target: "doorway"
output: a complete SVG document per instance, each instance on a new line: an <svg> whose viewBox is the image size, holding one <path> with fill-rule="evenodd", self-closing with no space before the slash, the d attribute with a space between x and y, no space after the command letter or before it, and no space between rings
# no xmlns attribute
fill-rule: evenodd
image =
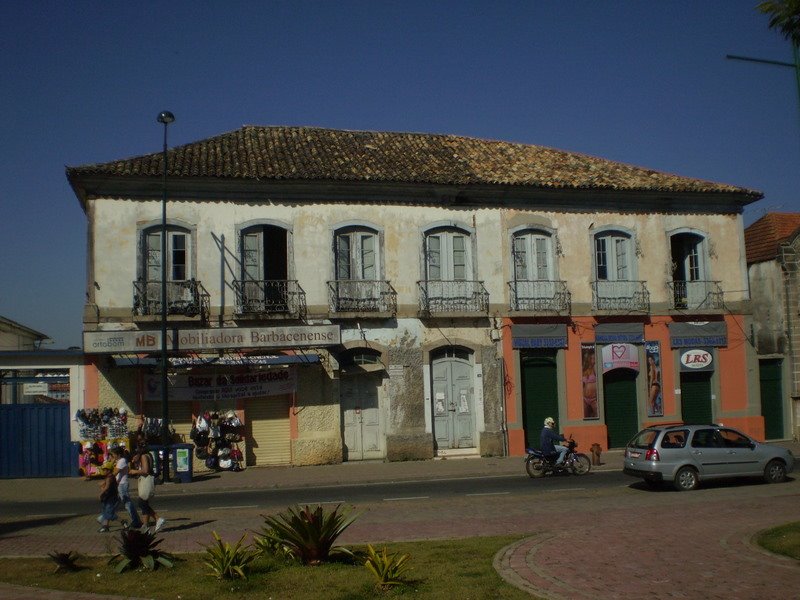
<svg viewBox="0 0 800 600"><path fill-rule="evenodd" d="M434 437L437 450L475 447L474 386L471 353L465 350L456 348L448 348L434 355L432 359L432 376L433 396L432 401Z"/></svg>
<svg viewBox="0 0 800 600"><path fill-rule="evenodd" d="M635 436L639 429L638 407L636 385L637 371L624 368L620 368L606 372L603 376L603 394L604 414L608 435L608 448L620 448L625 446L629 440Z"/></svg>
<svg viewBox="0 0 800 600"><path fill-rule="evenodd" d="M525 438L526 448L540 448L540 435L545 417L552 417L559 422L558 405L558 372L556 358L557 350L522 350L520 354L522 394L522 415Z"/></svg>

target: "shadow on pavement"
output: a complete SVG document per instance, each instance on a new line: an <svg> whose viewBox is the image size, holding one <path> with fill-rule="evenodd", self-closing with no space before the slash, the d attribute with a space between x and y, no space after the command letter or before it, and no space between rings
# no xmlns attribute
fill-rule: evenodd
<svg viewBox="0 0 800 600"><path fill-rule="evenodd" d="M9 522L0 523L0 537L7 537L12 534L30 529L61 524L80 517L82 515L70 515L66 516L34 518Z"/></svg>

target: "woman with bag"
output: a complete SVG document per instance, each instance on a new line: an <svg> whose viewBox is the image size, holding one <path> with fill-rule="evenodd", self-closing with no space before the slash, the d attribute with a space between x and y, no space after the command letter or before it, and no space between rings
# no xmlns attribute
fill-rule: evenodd
<svg viewBox="0 0 800 600"><path fill-rule="evenodd" d="M163 527L165 523L165 518L158 518L157 514L150 505L150 500L154 494L155 479L153 474L152 463L152 457L145 447L141 446L137 446L132 461L133 468L128 472L132 475L138 475L138 505L143 517L144 524L142 528L144 532L149 529L151 521L154 526L150 533L158 533Z"/></svg>

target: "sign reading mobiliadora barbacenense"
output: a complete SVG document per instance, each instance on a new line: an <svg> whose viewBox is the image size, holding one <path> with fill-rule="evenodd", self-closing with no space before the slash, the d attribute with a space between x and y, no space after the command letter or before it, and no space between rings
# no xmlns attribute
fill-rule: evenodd
<svg viewBox="0 0 800 600"><path fill-rule="evenodd" d="M321 347L336 345L341 341L339 325L258 328L236 328L167 330L167 346L170 351L194 351L255 348L283 349ZM161 347L161 331L98 331L96 332L84 332L84 353L123 353L127 352L142 353L157 352Z"/></svg>

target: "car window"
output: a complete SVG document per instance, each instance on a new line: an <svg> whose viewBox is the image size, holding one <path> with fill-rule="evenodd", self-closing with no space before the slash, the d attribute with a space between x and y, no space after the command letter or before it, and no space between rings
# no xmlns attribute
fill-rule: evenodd
<svg viewBox="0 0 800 600"><path fill-rule="evenodd" d="M725 447L736 448L747 448L751 447L751 443L750 439L734 430L726 429L720 429L718 431Z"/></svg>
<svg viewBox="0 0 800 600"><path fill-rule="evenodd" d="M686 441L688 438L688 430L677 430L673 431L667 431L664 435L661 444L661 448L681 448L685 447Z"/></svg>
<svg viewBox="0 0 800 600"><path fill-rule="evenodd" d="M720 447L721 443L718 438L714 429L699 429L696 430L692 439L691 446L694 448L713 448Z"/></svg>
<svg viewBox="0 0 800 600"><path fill-rule="evenodd" d="M659 431L653 430L643 430L638 433L629 444L630 446L642 449L647 449L651 448L655 441Z"/></svg>

